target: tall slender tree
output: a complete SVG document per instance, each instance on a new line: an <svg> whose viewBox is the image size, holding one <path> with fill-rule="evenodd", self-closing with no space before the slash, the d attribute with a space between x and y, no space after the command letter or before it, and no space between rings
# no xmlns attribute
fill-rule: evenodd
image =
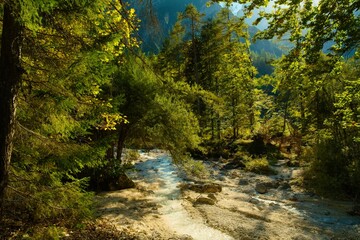
<svg viewBox="0 0 360 240"><path fill-rule="evenodd" d="M23 72L20 62L22 41L23 37L22 33L23 29L19 14L22 10L19 2L12 2L6 1L4 4L1 42L0 63L0 134L0 202L2 202L4 196L4 192L8 182L10 164L13 146L13 139L15 131L16 103L17 96L19 89L21 80L21 76Z"/></svg>
<svg viewBox="0 0 360 240"><path fill-rule="evenodd" d="M32 87L36 88L40 85L50 86L52 81L57 82L58 85L39 90L45 92L50 92L57 87L64 91L71 90L78 93L73 93L75 98L88 94L94 97L98 94L101 81L107 79L111 73L111 63L119 61L118 56L124 53L124 47L131 47L134 42L132 32L137 28L133 24L134 10L124 11L121 2L103 0L93 1L35 1L27 0L25 1L6 1L2 3L3 10L3 19L1 40L0 73L0 113L1 117L0 144L0 196L2 200L8 181L15 128L15 118L17 98L19 90L23 86L27 86L30 92ZM77 77L81 78L81 82L70 82ZM79 112L74 108L69 108L68 112ZM75 75L70 72L75 69L79 71ZM64 86L59 83L63 80ZM47 119L56 119L49 116ZM94 66L95 61L99 66ZM109 72L104 73L106 68ZM96 73L95 68L100 71Z"/></svg>

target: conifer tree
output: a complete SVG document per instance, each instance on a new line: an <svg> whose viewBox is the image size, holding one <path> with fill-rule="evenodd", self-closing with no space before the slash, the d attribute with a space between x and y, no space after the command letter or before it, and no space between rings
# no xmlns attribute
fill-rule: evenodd
<svg viewBox="0 0 360 240"><path fill-rule="evenodd" d="M24 126L19 123L23 130L46 139L50 138L59 144L78 140L86 135L89 129L101 125L107 128L113 123L100 124L100 120L110 119L102 114L108 107L97 108L98 114L90 115L89 111L96 109L95 106L106 106L106 102L97 98L102 84L110 79L112 69L113 59L123 54L125 47L131 47L135 43L132 33L136 27L133 10L126 12L120 2L108 1L30 1L7 1L1 4L4 8L4 21L2 26L1 65L0 77L1 105L0 110L2 125L0 136L0 154L1 158L0 187L0 197L3 199L9 175L9 171L16 120L15 112L18 107L21 111L21 120L30 126ZM73 159L69 161L63 161L54 162L58 167L63 166L64 173L74 172L84 164L80 161ZM38 105L40 114L32 113ZM43 155L44 159L54 154L50 152L49 156ZM20 89L21 98L17 98ZM69 166L64 163L73 162ZM39 104L40 98L44 104ZM41 121L32 123L35 119ZM22 110L29 110L25 114Z"/></svg>

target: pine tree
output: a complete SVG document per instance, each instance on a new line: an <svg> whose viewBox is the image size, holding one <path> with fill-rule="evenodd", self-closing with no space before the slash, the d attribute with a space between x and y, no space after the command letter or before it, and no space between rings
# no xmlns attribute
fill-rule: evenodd
<svg viewBox="0 0 360 240"><path fill-rule="evenodd" d="M106 1L50 1L42 2L25 1L3 3L4 9L4 22L2 26L1 65L2 70L0 76L1 106L2 123L0 148L1 146L0 198L4 198L4 190L7 185L16 120L15 115L16 108L20 112L18 125L21 130L44 139L44 142L52 142L50 150L45 148L50 145L40 146L39 142L30 137L30 146L34 144L34 151L28 156L34 156L32 166L38 167L35 162L40 159L44 163L56 166L58 172L53 173L57 180L65 175L79 171L86 164L76 157L66 156L55 148L62 146L66 149L76 149L76 141L87 137L89 128L102 127L108 128L113 122L100 123L105 119L109 118L102 113L110 111L107 101L97 97L103 84L110 79L113 66L120 60L119 56L124 54L125 46L129 48L136 45L132 33L136 27L133 10L125 11L120 2ZM25 165L26 157L17 153L16 162L20 167ZM20 150L27 150L20 144L16 146ZM118 115L114 118L121 121ZM35 114L34 109L40 111Z"/></svg>

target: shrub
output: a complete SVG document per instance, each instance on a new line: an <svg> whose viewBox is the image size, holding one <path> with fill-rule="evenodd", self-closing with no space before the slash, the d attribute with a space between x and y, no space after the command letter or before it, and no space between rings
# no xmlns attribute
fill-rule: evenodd
<svg viewBox="0 0 360 240"><path fill-rule="evenodd" d="M186 174L186 175L203 179L207 178L210 175L208 170L202 161L198 161L193 159L189 157L185 157L185 160L181 161L178 165Z"/></svg>
<svg viewBox="0 0 360 240"><path fill-rule="evenodd" d="M270 168L268 160L264 157L262 158L251 159L247 159L245 162L245 170L247 171L256 173L261 174L274 174L275 172L274 170Z"/></svg>
<svg viewBox="0 0 360 240"><path fill-rule="evenodd" d="M24 234L22 237L24 240L41 240L45 239L52 240L57 240L62 239L64 238L66 233L65 229L62 229L58 227L54 226L51 226L47 227L38 227L28 230L29 233Z"/></svg>
<svg viewBox="0 0 360 240"><path fill-rule="evenodd" d="M132 162L138 160L140 158L140 154L137 150L131 149L126 149L125 153L125 157L123 161L123 165L128 166L128 165L132 165Z"/></svg>
<svg viewBox="0 0 360 240"><path fill-rule="evenodd" d="M341 197L352 189L352 191L359 191L359 187L358 184L352 184L353 180L356 175L352 175L349 169L349 160L342 150L340 145L336 141L329 139L320 141L312 150L307 149L306 154L303 155L305 161L310 161L309 165L304 173L304 177L307 182L307 186L313 191L321 195L334 198L336 196Z"/></svg>
<svg viewBox="0 0 360 240"><path fill-rule="evenodd" d="M10 212L18 214L21 213L20 217L24 219L30 219L35 223L54 223L61 222L67 225L73 225L92 216L93 193L85 192L84 189L88 182L84 180L74 180L62 183L62 181L53 176L46 177L42 176L28 174L27 180L31 181L29 175L32 177L31 182L13 182L7 193L6 204Z"/></svg>

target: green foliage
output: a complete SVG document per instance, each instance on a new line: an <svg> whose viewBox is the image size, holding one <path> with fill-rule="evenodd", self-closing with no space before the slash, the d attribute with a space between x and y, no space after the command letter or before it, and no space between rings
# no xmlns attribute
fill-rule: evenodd
<svg viewBox="0 0 360 240"><path fill-rule="evenodd" d="M339 146L338 142L328 139L330 140L324 140L316 146L315 150L313 153L310 165L304 174L305 184L314 191L325 196L336 198L337 196L341 198L347 195L357 195L360 191L358 184L354 182L360 178L354 170L351 163L344 153L344 150Z"/></svg>
<svg viewBox="0 0 360 240"><path fill-rule="evenodd" d="M111 98L101 96L105 86L111 82L114 73L125 54L125 50L137 46L137 41L132 37L137 24L133 9L127 9L118 1L89 1L85 0L73 1L42 1L22 0L1 3L1 9L6 5L13 11L13 15L23 28L19 34L22 41L21 64L18 68L22 75L19 96L16 100L18 104L16 130L9 187L5 204L17 214L20 220L28 219L45 224L59 222L71 225L91 216L92 194L84 191L88 183L86 179L77 179L78 174L85 168L91 168L102 166L108 142L113 140L104 134L103 129L113 129L114 125L125 122L123 115L114 109L111 103ZM43 238L50 238L58 234L50 228Z"/></svg>
<svg viewBox="0 0 360 240"><path fill-rule="evenodd" d="M126 161L128 161L129 162L138 160L140 156L140 154L137 150L131 149L127 149L125 153L126 155Z"/></svg>
<svg viewBox="0 0 360 240"><path fill-rule="evenodd" d="M208 170L202 161L195 160L190 157L186 156L182 158L182 161L177 162L179 163L178 166L185 172L187 176L191 177L195 177L201 179L205 179L209 177L209 175L210 175Z"/></svg>
<svg viewBox="0 0 360 240"><path fill-rule="evenodd" d="M65 229L63 229L59 227L53 226L48 226L50 227L36 228L34 229L29 233L23 235L22 238L28 240L40 240L44 239L53 240L59 240L65 237Z"/></svg>
<svg viewBox="0 0 360 240"><path fill-rule="evenodd" d="M256 173L261 174L274 174L275 172L270 167L269 162L266 157L262 157L264 158L258 158L252 159L254 158L249 158L245 159L245 170L247 171Z"/></svg>
<svg viewBox="0 0 360 240"><path fill-rule="evenodd" d="M92 194L84 191L87 184L87 180L69 180L66 182L61 181L58 174L53 172L49 168L40 170L35 167L30 165L26 171L14 168L11 174L11 186L8 192L8 199L14 212L21 213L21 218L29 218L35 223L60 223L71 226L76 224L80 221L88 218L92 216ZM22 199L19 204L17 199Z"/></svg>
<svg viewBox="0 0 360 240"><path fill-rule="evenodd" d="M354 196L359 196L360 168L360 75L358 58L343 59L341 54L359 47L359 1L320 0L317 6L310 1L274 1L274 12L261 12L259 17L269 20L269 28L256 37L268 38L288 36L293 45L289 53L273 63L274 75L255 79L257 72L253 64L264 64L271 56L250 55L248 30L243 18L235 18L226 7L213 19L203 22L202 15L193 5L189 5L179 18L159 55L149 59L134 50L139 42L133 37L138 24L134 10L126 7L119 1L86 0L66 1L58 0L44 1L22 0L1 2L1 13L6 3L13 11L13 15L23 25L21 67L23 72L17 111L18 115L7 205L17 214L38 222L57 223L66 219L65 224L74 225L78 221L91 215L92 194L84 191L88 184L86 179L78 179L80 175L94 176L86 170L114 179L124 170L124 166L112 156L105 157L107 151L122 140L131 147L154 147L166 149L188 174L203 178L210 175L203 164L188 157L186 151L195 150L217 157L245 159L245 170L263 174L273 174L269 162L279 158L279 151L266 148L263 142L277 136L300 136L301 159L308 168L304 176L314 190L322 194L341 192ZM265 149L268 158L253 158L240 156L242 138L253 139L261 135L260 143ZM33 238L58 238L61 234L60 228L50 227ZM258 6L267 5L271 1L257 0L245 6L245 15ZM139 157L137 151L130 151L126 154L128 162ZM325 56L321 50L330 40L335 43Z"/></svg>

